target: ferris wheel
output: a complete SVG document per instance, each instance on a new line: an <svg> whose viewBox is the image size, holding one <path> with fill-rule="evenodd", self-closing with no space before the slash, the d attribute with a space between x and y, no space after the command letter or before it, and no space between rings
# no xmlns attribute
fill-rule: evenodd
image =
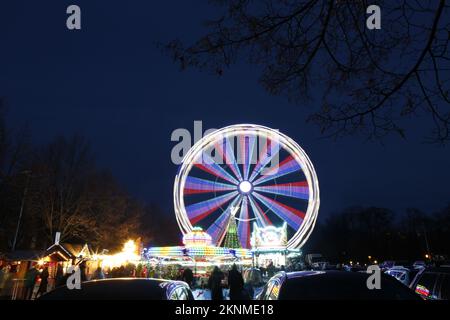
<svg viewBox="0 0 450 320"><path fill-rule="evenodd" d="M194 227L201 227L210 235L214 244L220 246L230 226L235 226L241 248L250 248L251 233L255 224L259 228L271 226L279 227L287 225L287 248L292 249L301 247L307 240L314 227L320 205L318 180L313 165L304 151L294 140L276 130L262 126L250 124L242 124L225 127L210 133L194 144L185 156L175 179L174 188L174 204L177 221L183 234L191 232Z"/></svg>

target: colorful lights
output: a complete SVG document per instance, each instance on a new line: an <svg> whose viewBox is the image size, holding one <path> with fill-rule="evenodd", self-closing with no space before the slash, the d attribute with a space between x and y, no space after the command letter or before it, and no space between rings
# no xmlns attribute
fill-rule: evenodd
<svg viewBox="0 0 450 320"><path fill-rule="evenodd" d="M193 232L188 233L183 236L183 244L187 247L199 247L210 246L212 242L212 238L211 237L208 233L204 232L202 228L200 227L194 227L192 231Z"/></svg>
<svg viewBox="0 0 450 320"><path fill-rule="evenodd" d="M251 250L245 249L233 249L220 247L208 246L201 247L201 246L194 247L188 248L177 246L179 247L156 247L144 249L143 255L148 259L152 257L171 257L175 258L180 257L216 257L243 258L251 258L252 256Z"/></svg>
<svg viewBox="0 0 450 320"><path fill-rule="evenodd" d="M246 194L250 192L252 189L252 184L248 181L242 181L239 185L239 189L241 192L242 193Z"/></svg>
<svg viewBox="0 0 450 320"><path fill-rule="evenodd" d="M124 245L122 251L124 254L132 256L133 255L137 252L137 247L134 241L132 240L128 240Z"/></svg>
<svg viewBox="0 0 450 320"><path fill-rule="evenodd" d="M417 293L423 297L425 298L429 297L430 293L430 292L426 287L421 285L417 285L415 291Z"/></svg>
<svg viewBox="0 0 450 320"><path fill-rule="evenodd" d="M101 262L102 267L107 268L113 268L121 266L130 263L136 264L141 260L141 256L137 254L138 248L136 244L133 240L128 240L124 245L121 252L117 253L118 254L111 255L95 254L95 258Z"/></svg>
<svg viewBox="0 0 450 320"><path fill-rule="evenodd" d="M287 243L286 239L287 235L286 222L282 227L278 228L274 226L260 227L256 224L254 226L254 230L252 236L252 247L257 249L262 248L286 248L286 243Z"/></svg>
<svg viewBox="0 0 450 320"><path fill-rule="evenodd" d="M198 223L202 224L211 236L213 245L221 245L231 215L230 207L240 207L240 215L236 218L239 242L244 248L249 248L252 225L271 226L272 222L281 219L286 222L292 236L287 242L287 249L300 248L307 240L315 225L320 204L318 180L313 165L306 154L297 143L279 131L257 125L244 124L225 127L205 136L192 147L186 155L175 179L174 188L174 204L177 221L183 234L189 234ZM211 150L215 150L214 160L210 155ZM250 224L251 220L257 224Z"/></svg>

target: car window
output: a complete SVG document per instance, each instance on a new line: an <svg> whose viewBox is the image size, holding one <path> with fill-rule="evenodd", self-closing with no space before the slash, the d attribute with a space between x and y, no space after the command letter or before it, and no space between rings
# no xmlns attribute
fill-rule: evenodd
<svg viewBox="0 0 450 320"><path fill-rule="evenodd" d="M181 287L177 287L179 288L174 289L170 295L169 299L172 300L189 300L189 294L186 288Z"/></svg>
<svg viewBox="0 0 450 320"><path fill-rule="evenodd" d="M437 273L431 272L424 272L417 283L415 288L415 292L422 296L423 298L430 299L436 299L436 295L434 291L435 286L438 275Z"/></svg>
<svg viewBox="0 0 450 320"><path fill-rule="evenodd" d="M272 288L269 294L268 295L268 300L278 300L279 293L281 285L280 282L276 281L276 282L274 281Z"/></svg>
<svg viewBox="0 0 450 320"><path fill-rule="evenodd" d="M169 300L178 300L178 295L177 290L174 290L170 293Z"/></svg>
<svg viewBox="0 0 450 320"><path fill-rule="evenodd" d="M440 279L440 299L445 300L450 300L450 274L443 274Z"/></svg>
<svg viewBox="0 0 450 320"><path fill-rule="evenodd" d="M270 296L270 294L274 285L274 281L272 280L267 283L267 286L265 291L263 295L262 296L264 300L268 300Z"/></svg>
<svg viewBox="0 0 450 320"><path fill-rule="evenodd" d="M183 288L181 287L177 289L178 291L178 300L189 300L189 296L186 288Z"/></svg>

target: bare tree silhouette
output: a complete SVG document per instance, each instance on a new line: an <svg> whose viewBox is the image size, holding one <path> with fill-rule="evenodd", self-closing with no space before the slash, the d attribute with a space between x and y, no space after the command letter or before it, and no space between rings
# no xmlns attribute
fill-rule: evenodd
<svg viewBox="0 0 450 320"><path fill-rule="evenodd" d="M182 68L195 67L221 75L226 69L243 57L250 63L262 66L261 84L272 94L284 94L297 103L314 98L320 100L321 107L310 114L309 120L318 125L325 136L337 137L358 132L370 138L379 138L393 132L405 137L404 119L414 116L420 117L425 115L432 128L425 138L431 142L445 142L449 140L450 100L448 83L450 79L450 58L448 50L450 36L449 7L445 0L435 1L402 0L376 1L382 9L382 30L369 30L365 27L368 3L363 0L295 0L267 0L260 2L245 0L211 1L224 8L224 15L218 19L207 23L208 33L192 45L186 46L179 40L169 41L164 47Z"/></svg>

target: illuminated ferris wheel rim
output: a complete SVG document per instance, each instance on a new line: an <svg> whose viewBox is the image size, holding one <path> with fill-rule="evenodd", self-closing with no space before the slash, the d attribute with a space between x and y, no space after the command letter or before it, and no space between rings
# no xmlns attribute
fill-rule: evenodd
<svg viewBox="0 0 450 320"><path fill-rule="evenodd" d="M177 221L183 234L192 232L193 226L188 216L184 201L184 189L187 178L198 157L209 147L214 146L214 143L224 138L253 135L258 137L261 136L271 140L275 141L291 155L299 163L307 181L309 194L307 211L303 220L300 226L293 236L288 240L287 249L301 248L308 239L315 225L320 204L319 187L317 175L313 166L309 158L302 148L293 140L284 134L276 130L264 126L252 124L238 124L222 128L210 133L195 143L185 156L180 167L175 179L174 188L174 207ZM244 181L240 181L236 191L249 192L253 185L242 184Z"/></svg>

